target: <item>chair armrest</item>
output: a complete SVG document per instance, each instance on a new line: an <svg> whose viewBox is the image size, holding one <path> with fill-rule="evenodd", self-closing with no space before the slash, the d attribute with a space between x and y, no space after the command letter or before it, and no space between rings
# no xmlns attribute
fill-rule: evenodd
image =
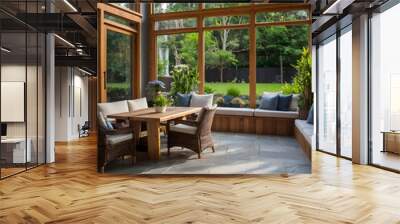
<svg viewBox="0 0 400 224"><path fill-rule="evenodd" d="M196 127L198 126L199 122L194 120L177 120L176 119L175 124L183 124Z"/></svg>
<svg viewBox="0 0 400 224"><path fill-rule="evenodd" d="M130 128L118 128L120 129L104 130L104 134L107 135L115 135L124 134L133 133L133 130Z"/></svg>

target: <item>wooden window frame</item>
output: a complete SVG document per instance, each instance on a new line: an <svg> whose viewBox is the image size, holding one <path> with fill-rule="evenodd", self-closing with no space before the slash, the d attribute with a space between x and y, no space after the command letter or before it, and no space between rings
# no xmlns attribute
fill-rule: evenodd
<svg viewBox="0 0 400 224"><path fill-rule="evenodd" d="M310 4L301 3L297 4L266 4L262 5L253 3L248 6L241 6L222 8L208 9L204 8L204 3L202 3L197 10L179 12L159 13L155 14L152 12L153 4L149 4L150 18L150 49L149 80L157 80L157 72L155 68L157 67L157 36L162 35L168 35L188 33L198 33L198 58L199 84L199 92L203 94L205 86L205 48L204 33L211 30L234 29L248 29L249 35L249 106L255 109L257 100L256 91L256 31L257 27L282 26L309 25L309 46L311 46L311 27L312 22L311 15L311 8ZM260 12L287 11L293 10L307 10L310 18L307 20L280 22L262 23L256 23L256 14ZM208 17L229 16L234 16L237 15L248 15L250 20L248 24L235 24L223 26L214 26L208 27L204 26L204 18ZM156 21L190 18L197 17L197 27L193 28L187 28L163 30L154 30Z"/></svg>
<svg viewBox="0 0 400 224"><path fill-rule="evenodd" d="M141 32L140 34L142 14L124 8L109 4L103 3L97 3L98 15L98 78L98 102L107 102L106 76L107 68L106 58L107 46L107 30L111 30L117 32L129 35L134 37L132 41L133 50L131 82L132 90L131 95L133 99L141 97L141 63L140 65L141 50L140 42ZM135 28L112 21L105 18L106 13L131 21L135 24Z"/></svg>

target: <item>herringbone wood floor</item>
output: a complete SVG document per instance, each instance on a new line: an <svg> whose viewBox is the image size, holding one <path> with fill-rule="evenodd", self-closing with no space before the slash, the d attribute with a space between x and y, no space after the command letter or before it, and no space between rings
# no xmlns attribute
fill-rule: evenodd
<svg viewBox="0 0 400 224"><path fill-rule="evenodd" d="M96 146L95 139L89 138L78 142L57 145L57 163L44 166L7 179L0 182L0 223L172 223L375 223L400 223L400 175L381 170L373 167L353 165L348 161L317 152L313 154L313 175L251 176L127 176L96 173L95 163L96 159Z"/></svg>

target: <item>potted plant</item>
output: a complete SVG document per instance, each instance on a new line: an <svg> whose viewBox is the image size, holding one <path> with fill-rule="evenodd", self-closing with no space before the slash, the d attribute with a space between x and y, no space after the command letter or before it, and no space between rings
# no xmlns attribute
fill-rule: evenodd
<svg viewBox="0 0 400 224"><path fill-rule="evenodd" d="M294 67L297 69L297 74L294 78L294 84L300 93L299 106L299 114L301 119L306 119L308 112L310 108L313 103L312 84L312 69L311 64L312 62L311 55L308 48L304 48L300 58L297 63Z"/></svg>
<svg viewBox="0 0 400 224"><path fill-rule="evenodd" d="M165 96L163 95L159 95L154 98L154 103L155 111L159 113L163 113L166 112L167 106L171 105L170 104L170 100Z"/></svg>

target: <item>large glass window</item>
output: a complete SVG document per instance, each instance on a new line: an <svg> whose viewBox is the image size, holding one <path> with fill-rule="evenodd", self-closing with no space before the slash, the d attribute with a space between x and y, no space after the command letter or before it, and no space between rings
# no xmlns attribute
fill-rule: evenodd
<svg viewBox="0 0 400 224"><path fill-rule="evenodd" d="M337 148L337 125L336 121L337 119L336 106L337 87L336 51L337 53L336 44L336 36L333 36L320 44L318 50L318 88L317 92L318 102L318 149L327 152L336 154Z"/></svg>
<svg viewBox="0 0 400 224"><path fill-rule="evenodd" d="M207 27L216 26L220 26L235 25L248 24L249 22L249 16L222 16L220 17L208 17L204 19L204 25Z"/></svg>
<svg viewBox="0 0 400 224"><path fill-rule="evenodd" d="M265 92L281 92L285 83L291 83L296 72L296 70L293 66L299 58L304 48L308 47L308 26L270 26L266 27L258 27L256 34L257 58L257 67L256 76L257 83L256 87L257 99Z"/></svg>
<svg viewBox="0 0 400 224"><path fill-rule="evenodd" d="M193 69L197 69L198 39L198 33L182 33L184 34L165 35L161 35L157 36L157 74L159 79L168 79L172 70L173 70L176 65L187 65Z"/></svg>
<svg viewBox="0 0 400 224"><path fill-rule="evenodd" d="M205 65L206 69L205 74L205 92L213 92L215 95L214 99L216 104L223 107L247 107L249 104L249 34L248 29L224 29L222 30L205 31L205 38L206 49L205 56Z"/></svg>
<svg viewBox="0 0 400 224"><path fill-rule="evenodd" d="M265 12L257 13L256 16L256 22L259 23L264 23L283 22L296 21L307 20L309 19L308 12L307 10L292 10L288 11L283 11Z"/></svg>
<svg viewBox="0 0 400 224"><path fill-rule="evenodd" d="M343 30L340 39L340 123L340 140L341 144L340 151L342 156L350 158L352 157L352 33L351 26L350 26Z"/></svg>
<svg viewBox="0 0 400 224"><path fill-rule="evenodd" d="M206 9L215 8L226 8L233 7L244 6L248 6L252 3L248 3L242 2L235 3L231 2L233 3L205 3L205 7Z"/></svg>
<svg viewBox="0 0 400 224"><path fill-rule="evenodd" d="M172 29L187 28L191 28L196 27L197 21L197 19L195 18L186 18L184 19L167 20L157 21L155 24L155 30L163 30Z"/></svg>
<svg viewBox="0 0 400 224"><path fill-rule="evenodd" d="M157 14L158 13L167 13L174 12L191 11L195 10L199 8L199 3L153 3L153 12Z"/></svg>
<svg viewBox="0 0 400 224"><path fill-rule="evenodd" d="M371 117L372 163L378 165L397 170L400 170L400 103L399 99L400 91L400 66L398 56L400 49L399 41L400 34L396 28L400 19L400 5L397 5L380 14L377 14L372 17L372 44L371 55L372 59L371 96Z"/></svg>

